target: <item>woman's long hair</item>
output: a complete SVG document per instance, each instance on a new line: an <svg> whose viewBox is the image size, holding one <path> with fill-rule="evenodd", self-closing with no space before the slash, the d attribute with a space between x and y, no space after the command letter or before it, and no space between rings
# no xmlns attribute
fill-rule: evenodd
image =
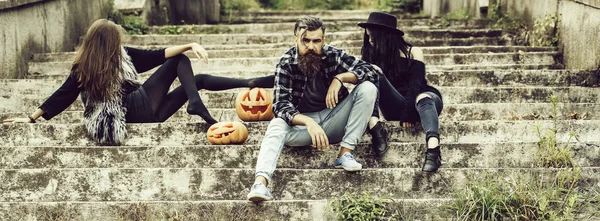
<svg viewBox="0 0 600 221"><path fill-rule="evenodd" d="M105 101L114 97L120 92L121 76L121 61L122 57L121 50L122 36L122 31L120 27L111 21L104 19L99 19L92 24L85 35L82 45L78 49L76 57L73 63L73 70L76 75L79 85L88 95L92 100L101 101Z"/></svg>
<svg viewBox="0 0 600 221"><path fill-rule="evenodd" d="M368 35L365 28L363 44L361 51L362 60L369 62L378 66L382 69L387 78L391 81L395 79L406 77L401 75L411 68L413 55L411 53L412 45L405 41L403 37L395 34L393 34L377 28L369 28L371 36ZM404 57L410 59L400 59L403 57L399 54L402 53ZM374 42L374 46L370 44L370 40Z"/></svg>

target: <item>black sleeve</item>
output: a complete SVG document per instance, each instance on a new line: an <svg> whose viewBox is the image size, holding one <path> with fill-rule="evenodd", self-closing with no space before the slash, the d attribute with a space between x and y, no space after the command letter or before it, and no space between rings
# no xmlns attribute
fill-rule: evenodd
<svg viewBox="0 0 600 221"><path fill-rule="evenodd" d="M128 47L124 47L130 57L135 68L138 73L142 73L163 64L166 60L165 55L165 49L149 50L139 49Z"/></svg>
<svg viewBox="0 0 600 221"><path fill-rule="evenodd" d="M418 120L419 118L418 112L416 111L415 104L417 95L422 92L426 85L425 71L425 67L424 63L416 61L412 65L410 71L410 78L409 89L407 90L406 99L400 121L403 122L410 122L414 120Z"/></svg>
<svg viewBox="0 0 600 221"><path fill-rule="evenodd" d="M54 92L39 108L45 112L42 116L44 119L49 120L63 111L71 105L77 98L82 89L78 87L78 83L76 78L72 73L59 89Z"/></svg>

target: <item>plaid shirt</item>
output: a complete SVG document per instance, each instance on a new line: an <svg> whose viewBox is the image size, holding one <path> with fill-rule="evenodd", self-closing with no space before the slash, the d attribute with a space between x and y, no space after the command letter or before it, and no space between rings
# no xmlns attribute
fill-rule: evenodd
<svg viewBox="0 0 600 221"><path fill-rule="evenodd" d="M291 125L293 117L300 113L297 109L299 103L302 98L306 84L307 78L300 70L298 66L298 51L296 47L292 47L283 55L276 67L275 74L274 103L273 108L276 117L281 118ZM328 45L324 45L322 58L324 63L325 79L331 82L337 74L348 72L355 74L358 79L358 83L369 81L378 86L378 77L381 71L370 64L346 53L342 50ZM340 90L340 101L348 95L348 90Z"/></svg>

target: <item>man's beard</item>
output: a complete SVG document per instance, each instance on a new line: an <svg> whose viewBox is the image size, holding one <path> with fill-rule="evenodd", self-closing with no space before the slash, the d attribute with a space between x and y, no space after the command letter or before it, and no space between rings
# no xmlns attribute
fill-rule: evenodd
<svg viewBox="0 0 600 221"><path fill-rule="evenodd" d="M319 74L323 71L323 66L321 56L316 54L314 51L308 51L307 53L303 55L299 55L298 62L298 66L304 75L310 79L313 78Z"/></svg>

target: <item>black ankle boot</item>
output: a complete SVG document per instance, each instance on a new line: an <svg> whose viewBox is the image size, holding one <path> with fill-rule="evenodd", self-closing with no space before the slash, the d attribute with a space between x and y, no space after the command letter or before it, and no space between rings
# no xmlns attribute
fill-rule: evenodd
<svg viewBox="0 0 600 221"><path fill-rule="evenodd" d="M372 142L371 146L375 154L380 157L384 154L386 153L389 148L387 141L388 132L385 130L384 123L382 122L378 122L374 127L369 130L369 132L372 136Z"/></svg>
<svg viewBox="0 0 600 221"><path fill-rule="evenodd" d="M441 155L440 147L438 145L438 147L431 149L428 148L426 153L425 154L425 159L422 170L424 172L430 172L434 173L438 171L439 167L442 165L441 160L442 160Z"/></svg>

